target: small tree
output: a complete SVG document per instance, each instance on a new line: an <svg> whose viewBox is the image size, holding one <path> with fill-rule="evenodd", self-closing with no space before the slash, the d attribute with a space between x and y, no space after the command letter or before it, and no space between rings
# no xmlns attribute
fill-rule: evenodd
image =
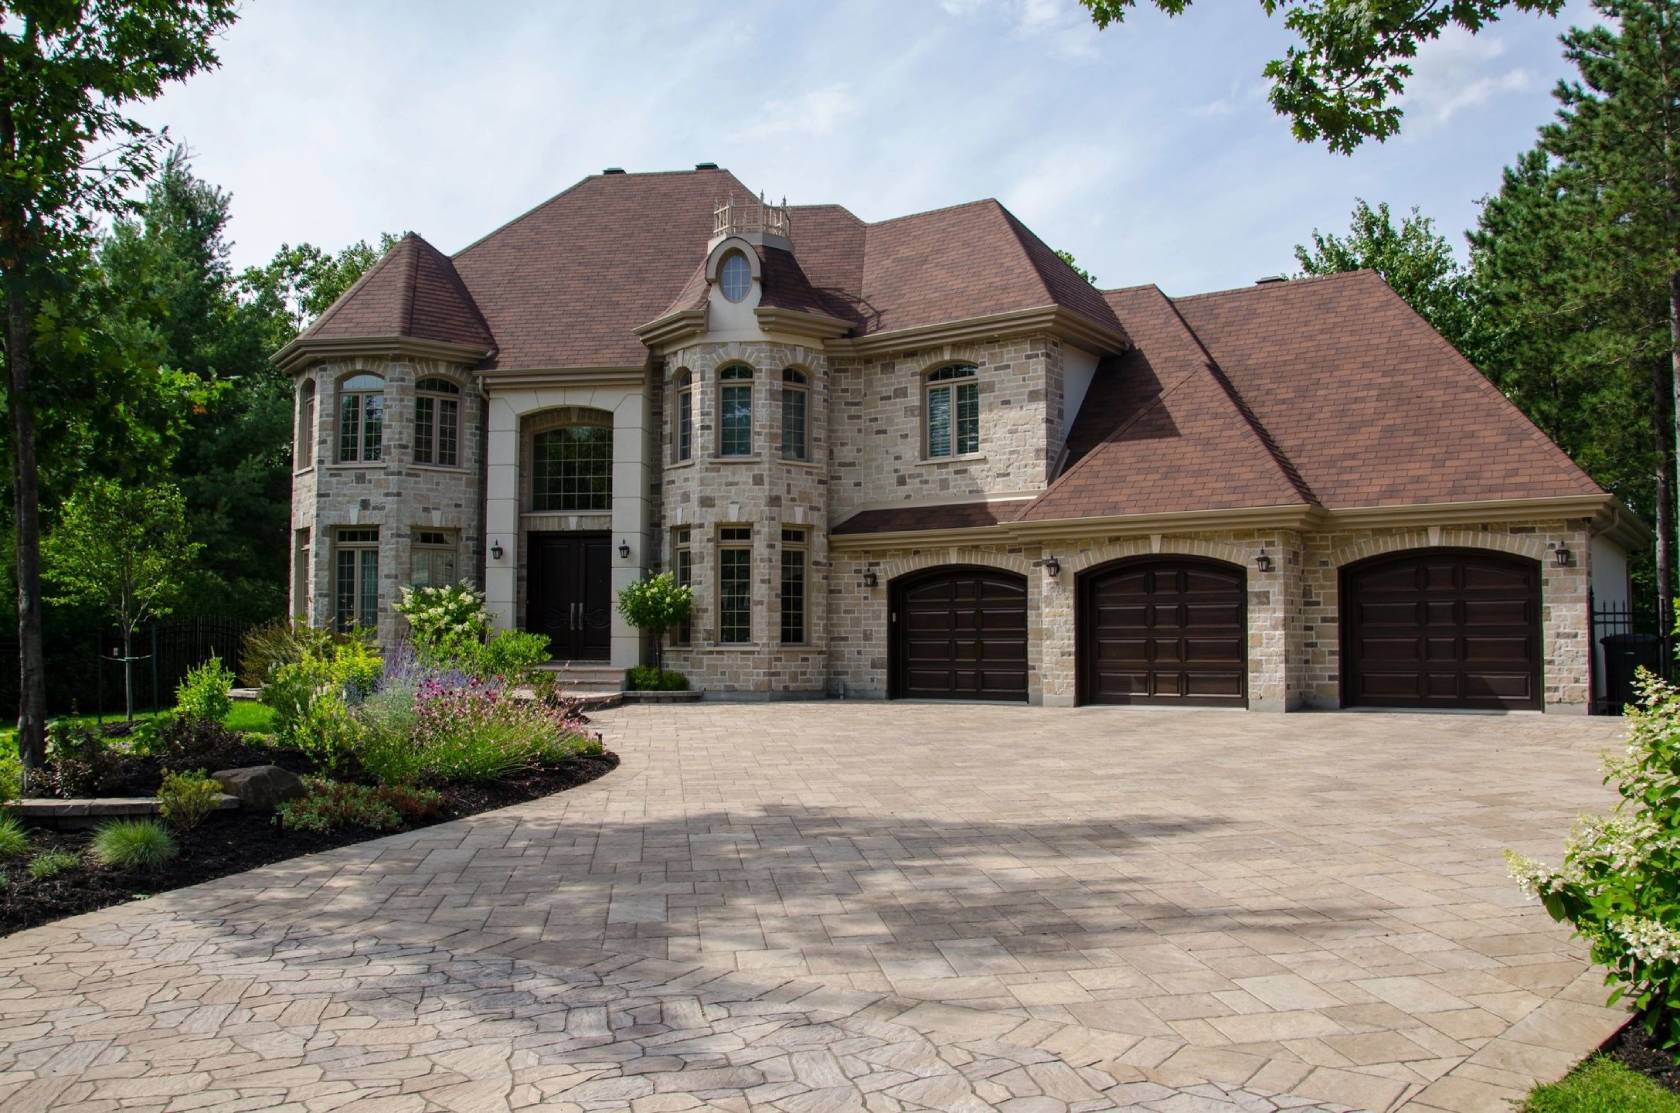
<svg viewBox="0 0 1680 1113"><path fill-rule="evenodd" d="M60 523L47 540L45 574L62 592L51 600L56 603L86 603L100 606L118 623L122 638L127 718L134 719L133 634L143 622L169 613L185 572L202 547L190 541L184 499L175 487L167 484L127 488L105 478L89 478L66 503Z"/></svg>
<svg viewBox="0 0 1680 1113"><path fill-rule="evenodd" d="M671 573L665 572L631 584L620 592L617 603L618 610L630 625L651 635L653 639L655 665L662 683L663 679L662 657L663 639L666 633L688 621L692 613L693 595L690 586L678 584Z"/></svg>

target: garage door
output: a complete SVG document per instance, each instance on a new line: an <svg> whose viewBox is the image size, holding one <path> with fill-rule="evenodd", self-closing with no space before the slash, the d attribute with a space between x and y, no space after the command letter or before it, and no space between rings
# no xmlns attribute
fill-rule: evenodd
<svg viewBox="0 0 1680 1113"><path fill-rule="evenodd" d="M1342 575L1345 677L1343 701L1352 706L1530 709L1541 707L1540 569L1536 562L1489 552L1435 549L1402 553L1352 565Z"/></svg>
<svg viewBox="0 0 1680 1113"><path fill-rule="evenodd" d="M1079 630L1082 701L1089 703L1131 703L1244 705L1246 694L1245 574L1241 568L1221 563L1174 557L1129 561L1095 570L1081 577Z"/></svg>
<svg viewBox="0 0 1680 1113"><path fill-rule="evenodd" d="M978 568L942 568L896 581L892 592L893 672L892 695L900 698L947 699L1025 700L1027 695L1027 610L1025 577L1004 572Z"/></svg>

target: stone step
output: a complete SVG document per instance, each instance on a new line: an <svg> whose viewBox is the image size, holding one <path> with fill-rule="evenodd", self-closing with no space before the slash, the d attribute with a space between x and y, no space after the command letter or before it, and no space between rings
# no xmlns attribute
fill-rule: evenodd
<svg viewBox="0 0 1680 1113"><path fill-rule="evenodd" d="M159 814L158 800L154 797L120 797L65 799L31 797L3 802L3 810L27 823L48 827L75 828L93 827L110 820L149 817ZM227 794L220 794L215 805L216 811L239 808L239 799Z"/></svg>
<svg viewBox="0 0 1680 1113"><path fill-rule="evenodd" d="M570 695L618 693L624 689L627 670L618 667L560 662L552 662L538 667L541 671L552 675L559 690Z"/></svg>

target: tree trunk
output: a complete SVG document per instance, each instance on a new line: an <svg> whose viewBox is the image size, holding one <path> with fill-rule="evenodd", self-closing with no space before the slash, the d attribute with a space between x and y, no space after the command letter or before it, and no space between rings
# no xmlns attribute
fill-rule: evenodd
<svg viewBox="0 0 1680 1113"><path fill-rule="evenodd" d="M1666 665L1673 661L1673 629L1675 621L1673 602L1673 543L1676 508L1675 495L1676 447L1672 406L1674 399L1675 374L1672 358L1653 362L1653 419L1659 463L1657 478L1656 571L1658 594L1658 628L1663 638L1663 659Z"/></svg>
<svg viewBox="0 0 1680 1113"><path fill-rule="evenodd" d="M135 707L133 685L133 668L134 660L132 652L132 631L125 626L122 637L126 718L131 724L134 720Z"/></svg>
<svg viewBox="0 0 1680 1113"><path fill-rule="evenodd" d="M32 791L37 772L44 765L46 696L42 632L39 497L35 418L29 389L32 355L30 308L23 281L15 272L5 274L7 388L12 421L14 502L19 653L18 749L23 766L24 793Z"/></svg>

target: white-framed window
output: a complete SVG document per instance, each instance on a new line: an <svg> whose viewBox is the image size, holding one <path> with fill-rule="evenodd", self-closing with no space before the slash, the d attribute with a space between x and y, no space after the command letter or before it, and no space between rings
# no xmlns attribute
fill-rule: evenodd
<svg viewBox="0 0 1680 1113"><path fill-rule="evenodd" d="M338 529L334 537L334 593L336 626L342 631L354 625L366 629L376 629L379 613L379 584L378 553L379 533L378 528L344 527Z"/></svg>
<svg viewBox="0 0 1680 1113"><path fill-rule="evenodd" d="M722 644L744 644L751 642L751 580L752 530L750 526L726 525L718 529L718 641Z"/></svg>
<svg viewBox="0 0 1680 1113"><path fill-rule="evenodd" d="M978 375L975 365L959 364L940 368L927 375L925 396L926 430L926 454L928 458L939 458L977 453L980 447L979 426Z"/></svg>
<svg viewBox="0 0 1680 1113"><path fill-rule="evenodd" d="M803 372L789 367L782 372L782 457L789 460L804 461L809 460L808 425L809 377Z"/></svg>
<svg viewBox="0 0 1680 1113"><path fill-rule="evenodd" d="M673 460L679 462L691 460L693 453L693 381L691 371L681 368L673 378Z"/></svg>
<svg viewBox="0 0 1680 1113"><path fill-rule="evenodd" d="M452 467L459 464L460 418L461 391L459 386L444 378L430 377L419 380L416 385L414 454L416 463Z"/></svg>
<svg viewBox="0 0 1680 1113"><path fill-rule="evenodd" d="M316 447L316 383L311 377L301 384L298 393L297 418L294 453L294 466L296 470L306 470L314 466Z"/></svg>
<svg viewBox="0 0 1680 1113"><path fill-rule="evenodd" d="M376 463L381 459L384 407L384 379L377 375L362 372L340 382L338 393L339 425L339 445L337 458L340 463Z"/></svg>
<svg viewBox="0 0 1680 1113"><path fill-rule="evenodd" d="M749 456L752 452L753 394L753 370L745 365L735 364L722 368L719 372L719 455L725 457Z"/></svg>
<svg viewBox="0 0 1680 1113"><path fill-rule="evenodd" d="M784 527L781 532L780 577L780 639L782 644L805 644L807 637L808 532L803 528Z"/></svg>
<svg viewBox="0 0 1680 1113"><path fill-rule="evenodd" d="M458 541L453 531L416 529L412 537L410 560L410 583L415 586L443 586L458 582Z"/></svg>
<svg viewBox="0 0 1680 1113"><path fill-rule="evenodd" d="M693 587L693 556L691 544L691 527L674 527L671 532L672 550L672 573L677 585ZM685 621L675 632L674 645L689 645L692 639L692 621Z"/></svg>
<svg viewBox="0 0 1680 1113"><path fill-rule="evenodd" d="M750 291L752 278L751 267L745 255L738 251L732 251L722 261L719 268L719 286L726 299L732 302L741 302Z"/></svg>

